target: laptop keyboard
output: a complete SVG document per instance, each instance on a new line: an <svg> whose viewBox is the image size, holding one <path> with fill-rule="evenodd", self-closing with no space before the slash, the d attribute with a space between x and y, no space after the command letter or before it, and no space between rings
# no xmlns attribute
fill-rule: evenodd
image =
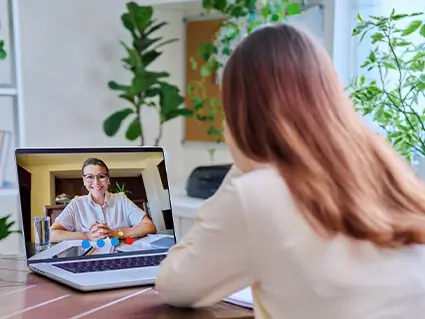
<svg viewBox="0 0 425 319"><path fill-rule="evenodd" d="M121 258L102 260L91 260L75 262L53 264L57 267L73 273L80 273L95 272L126 269L133 268L140 268L145 267L158 266L162 260L166 257L166 253L161 255L156 255L142 256Z"/></svg>

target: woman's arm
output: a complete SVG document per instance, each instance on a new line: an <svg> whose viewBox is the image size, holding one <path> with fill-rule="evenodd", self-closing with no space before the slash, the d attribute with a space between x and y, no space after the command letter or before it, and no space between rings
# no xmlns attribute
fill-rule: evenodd
<svg viewBox="0 0 425 319"><path fill-rule="evenodd" d="M145 215L140 222L140 223L132 227L128 228L120 229L123 233L125 238L126 237L142 237L147 235L148 234L154 234L158 231L157 230L151 219L146 215ZM118 237L118 231L120 230L114 230L113 233L112 237Z"/></svg>
<svg viewBox="0 0 425 319"><path fill-rule="evenodd" d="M153 222L149 217L146 212L145 212L131 200L124 195L124 204L126 217L128 220L130 226L129 228L119 229L124 233L124 237L142 237L148 234L156 234L157 230ZM113 233L116 234L118 230Z"/></svg>
<svg viewBox="0 0 425 319"><path fill-rule="evenodd" d="M80 232L74 232L66 230L62 225L56 222L54 222L50 228L51 232L50 234L50 238L52 242L59 242L65 240L75 240L82 239L80 240L88 239L87 234L88 233Z"/></svg>
<svg viewBox="0 0 425 319"><path fill-rule="evenodd" d="M156 282L156 288L166 303L181 307L200 307L212 305L233 293L253 284L255 280L250 253L251 253L250 234L245 218L236 183L233 183L231 177L235 175L236 169L232 168L219 190L201 208L196 218L194 226L180 242L171 248L167 257L161 264Z"/></svg>
<svg viewBox="0 0 425 319"><path fill-rule="evenodd" d="M72 199L71 201L64 209L56 218L55 222L51 225L50 230L50 240L53 242L59 242L65 240L82 239L86 239L87 237L85 233L79 232L74 232L75 228L74 215L74 203Z"/></svg>

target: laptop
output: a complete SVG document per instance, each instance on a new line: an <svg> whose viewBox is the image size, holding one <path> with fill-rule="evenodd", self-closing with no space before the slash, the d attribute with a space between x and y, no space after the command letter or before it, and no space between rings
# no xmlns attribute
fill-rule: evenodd
<svg viewBox="0 0 425 319"><path fill-rule="evenodd" d="M28 266L30 270L63 284L81 291L88 291L154 284L159 265L176 241L164 154L162 147L104 147L102 148L19 148L15 150L16 165L19 185L20 211Z"/></svg>

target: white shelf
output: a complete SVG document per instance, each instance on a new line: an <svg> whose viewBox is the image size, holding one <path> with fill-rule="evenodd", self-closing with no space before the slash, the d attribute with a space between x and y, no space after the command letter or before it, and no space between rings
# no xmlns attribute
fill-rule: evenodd
<svg viewBox="0 0 425 319"><path fill-rule="evenodd" d="M18 92L16 88L1 88L0 86L0 96L15 96L19 93Z"/></svg>
<svg viewBox="0 0 425 319"><path fill-rule="evenodd" d="M195 218L198 211L205 202L206 200L198 198L195 198L187 196L185 189L179 185L171 186L170 191L171 203L173 211L173 216L178 217L191 219Z"/></svg>
<svg viewBox="0 0 425 319"><path fill-rule="evenodd" d="M19 193L19 189L16 187L9 187L5 188L0 188L0 197L5 196L17 196Z"/></svg>

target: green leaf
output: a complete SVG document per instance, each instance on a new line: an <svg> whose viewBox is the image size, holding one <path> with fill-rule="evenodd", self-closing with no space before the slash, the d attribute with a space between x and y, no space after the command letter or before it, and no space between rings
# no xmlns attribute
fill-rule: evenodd
<svg viewBox="0 0 425 319"><path fill-rule="evenodd" d="M134 69L132 70L136 69L142 65L142 62L139 54L137 50L131 48L126 44L122 41L120 41L120 42L126 50L128 54L128 57L121 60L124 62L132 68Z"/></svg>
<svg viewBox="0 0 425 319"><path fill-rule="evenodd" d="M291 2L286 5L287 14L290 16L295 15L297 15L301 13L301 7L299 3Z"/></svg>
<svg viewBox="0 0 425 319"><path fill-rule="evenodd" d="M195 89L195 85L194 83L190 83L187 87L187 93L189 94L193 93Z"/></svg>
<svg viewBox="0 0 425 319"><path fill-rule="evenodd" d="M404 14L396 14L398 15L393 15L392 18L394 20L399 20L409 16L410 15Z"/></svg>
<svg viewBox="0 0 425 319"><path fill-rule="evenodd" d="M402 32L402 36L405 36L410 34L414 32L421 26L422 22L421 20L415 20L411 22L410 22L407 28Z"/></svg>
<svg viewBox="0 0 425 319"><path fill-rule="evenodd" d="M372 51L371 50L369 57L369 58L372 63L376 62L376 57L374 52Z"/></svg>
<svg viewBox="0 0 425 319"><path fill-rule="evenodd" d="M151 25L145 32L144 36L149 36L149 35L163 27L164 26L169 24L166 22L159 22L161 23Z"/></svg>
<svg viewBox="0 0 425 319"><path fill-rule="evenodd" d="M175 38L171 39L170 39L160 43L153 48L153 50L155 50L165 45L171 44L171 43L179 41L179 39Z"/></svg>
<svg viewBox="0 0 425 319"><path fill-rule="evenodd" d="M153 88L146 90L146 91L144 95L145 98L151 98L156 96L159 95L160 91L160 89L158 88Z"/></svg>
<svg viewBox="0 0 425 319"><path fill-rule="evenodd" d="M191 99L191 103L193 107L196 111L202 108L204 105L203 101L199 97L195 97Z"/></svg>
<svg viewBox="0 0 425 319"><path fill-rule="evenodd" d="M215 46L211 43L203 43L198 46L197 51L198 56L202 58L204 61L208 61L211 57L213 53L214 47Z"/></svg>
<svg viewBox="0 0 425 319"><path fill-rule="evenodd" d="M130 108L126 108L118 111L109 116L104 122L103 125L104 132L105 132L107 136L111 137L115 135L119 130L123 120L129 115L135 112Z"/></svg>
<svg viewBox="0 0 425 319"><path fill-rule="evenodd" d="M179 115L179 110L185 99L180 94L179 90L176 86L169 84L165 82L161 82L160 85L159 101L160 107L160 112L161 122L167 121Z"/></svg>
<svg viewBox="0 0 425 319"><path fill-rule="evenodd" d="M423 24L420 30L420 35L424 37L425 37L425 24Z"/></svg>
<svg viewBox="0 0 425 319"><path fill-rule="evenodd" d="M4 49L4 41L2 40L0 40L0 60L2 60L6 59L7 55L6 51Z"/></svg>
<svg viewBox="0 0 425 319"><path fill-rule="evenodd" d="M151 46L157 42L162 40L162 37L157 37L159 38L149 38L135 39L133 42L133 46L140 52L142 52L146 50L151 47Z"/></svg>
<svg viewBox="0 0 425 319"><path fill-rule="evenodd" d="M141 63L145 68L158 58L160 55L161 57L162 52L155 51L154 49L143 54L141 59Z"/></svg>
<svg viewBox="0 0 425 319"><path fill-rule="evenodd" d="M141 135L141 129L142 129L139 117L137 115L132 121L127 129L126 133L125 135L128 140L133 141L140 137Z"/></svg>
<svg viewBox="0 0 425 319"><path fill-rule="evenodd" d="M11 218L11 215L7 215L7 216L0 218L0 240L5 238L9 236L10 234L15 233L21 233L21 231L17 230L11 230L11 228L15 223L16 222L12 220L8 220Z"/></svg>
<svg viewBox="0 0 425 319"><path fill-rule="evenodd" d="M363 19L359 13L357 13L356 16L357 21L362 22L363 22Z"/></svg>
<svg viewBox="0 0 425 319"><path fill-rule="evenodd" d="M213 5L213 8L221 12L224 12L227 6L227 0L214 0L216 1L212 1Z"/></svg>
<svg viewBox="0 0 425 319"><path fill-rule="evenodd" d="M190 60L190 64L192 69L195 70L197 69L197 62L195 58L191 57Z"/></svg>
<svg viewBox="0 0 425 319"><path fill-rule="evenodd" d="M125 13L121 16L121 20L124 26L133 36L133 38L136 34L135 33L136 26L133 21L130 15L131 14Z"/></svg>
<svg viewBox="0 0 425 319"><path fill-rule="evenodd" d="M125 91L123 92L130 93L130 87L125 85L119 84L114 81L110 81L109 83L108 81L108 87L112 90Z"/></svg>
<svg viewBox="0 0 425 319"><path fill-rule="evenodd" d="M144 92L150 88L154 85L159 83L159 79L164 77L168 77L170 73L164 72L148 72L143 70L139 70L141 71L135 75L132 81L131 90L132 94L138 95Z"/></svg>
<svg viewBox="0 0 425 319"><path fill-rule="evenodd" d="M153 8L150 6L140 6L136 3L134 2L130 2L128 3L127 4L127 8L132 22L137 28L140 33L143 34L147 28L152 22L153 12Z"/></svg>
<svg viewBox="0 0 425 319"><path fill-rule="evenodd" d="M120 94L119 97L133 104L134 104L135 100L134 102L134 96L130 94L124 93L125 94Z"/></svg>
<svg viewBox="0 0 425 319"><path fill-rule="evenodd" d="M201 71L200 72L202 77L207 77L211 76L212 73L209 65L207 64L206 64L201 67Z"/></svg>
<svg viewBox="0 0 425 319"><path fill-rule="evenodd" d="M373 39L372 44L377 42L383 39L385 38L383 37L385 37L383 33L379 32L376 33L371 36L372 41Z"/></svg>

